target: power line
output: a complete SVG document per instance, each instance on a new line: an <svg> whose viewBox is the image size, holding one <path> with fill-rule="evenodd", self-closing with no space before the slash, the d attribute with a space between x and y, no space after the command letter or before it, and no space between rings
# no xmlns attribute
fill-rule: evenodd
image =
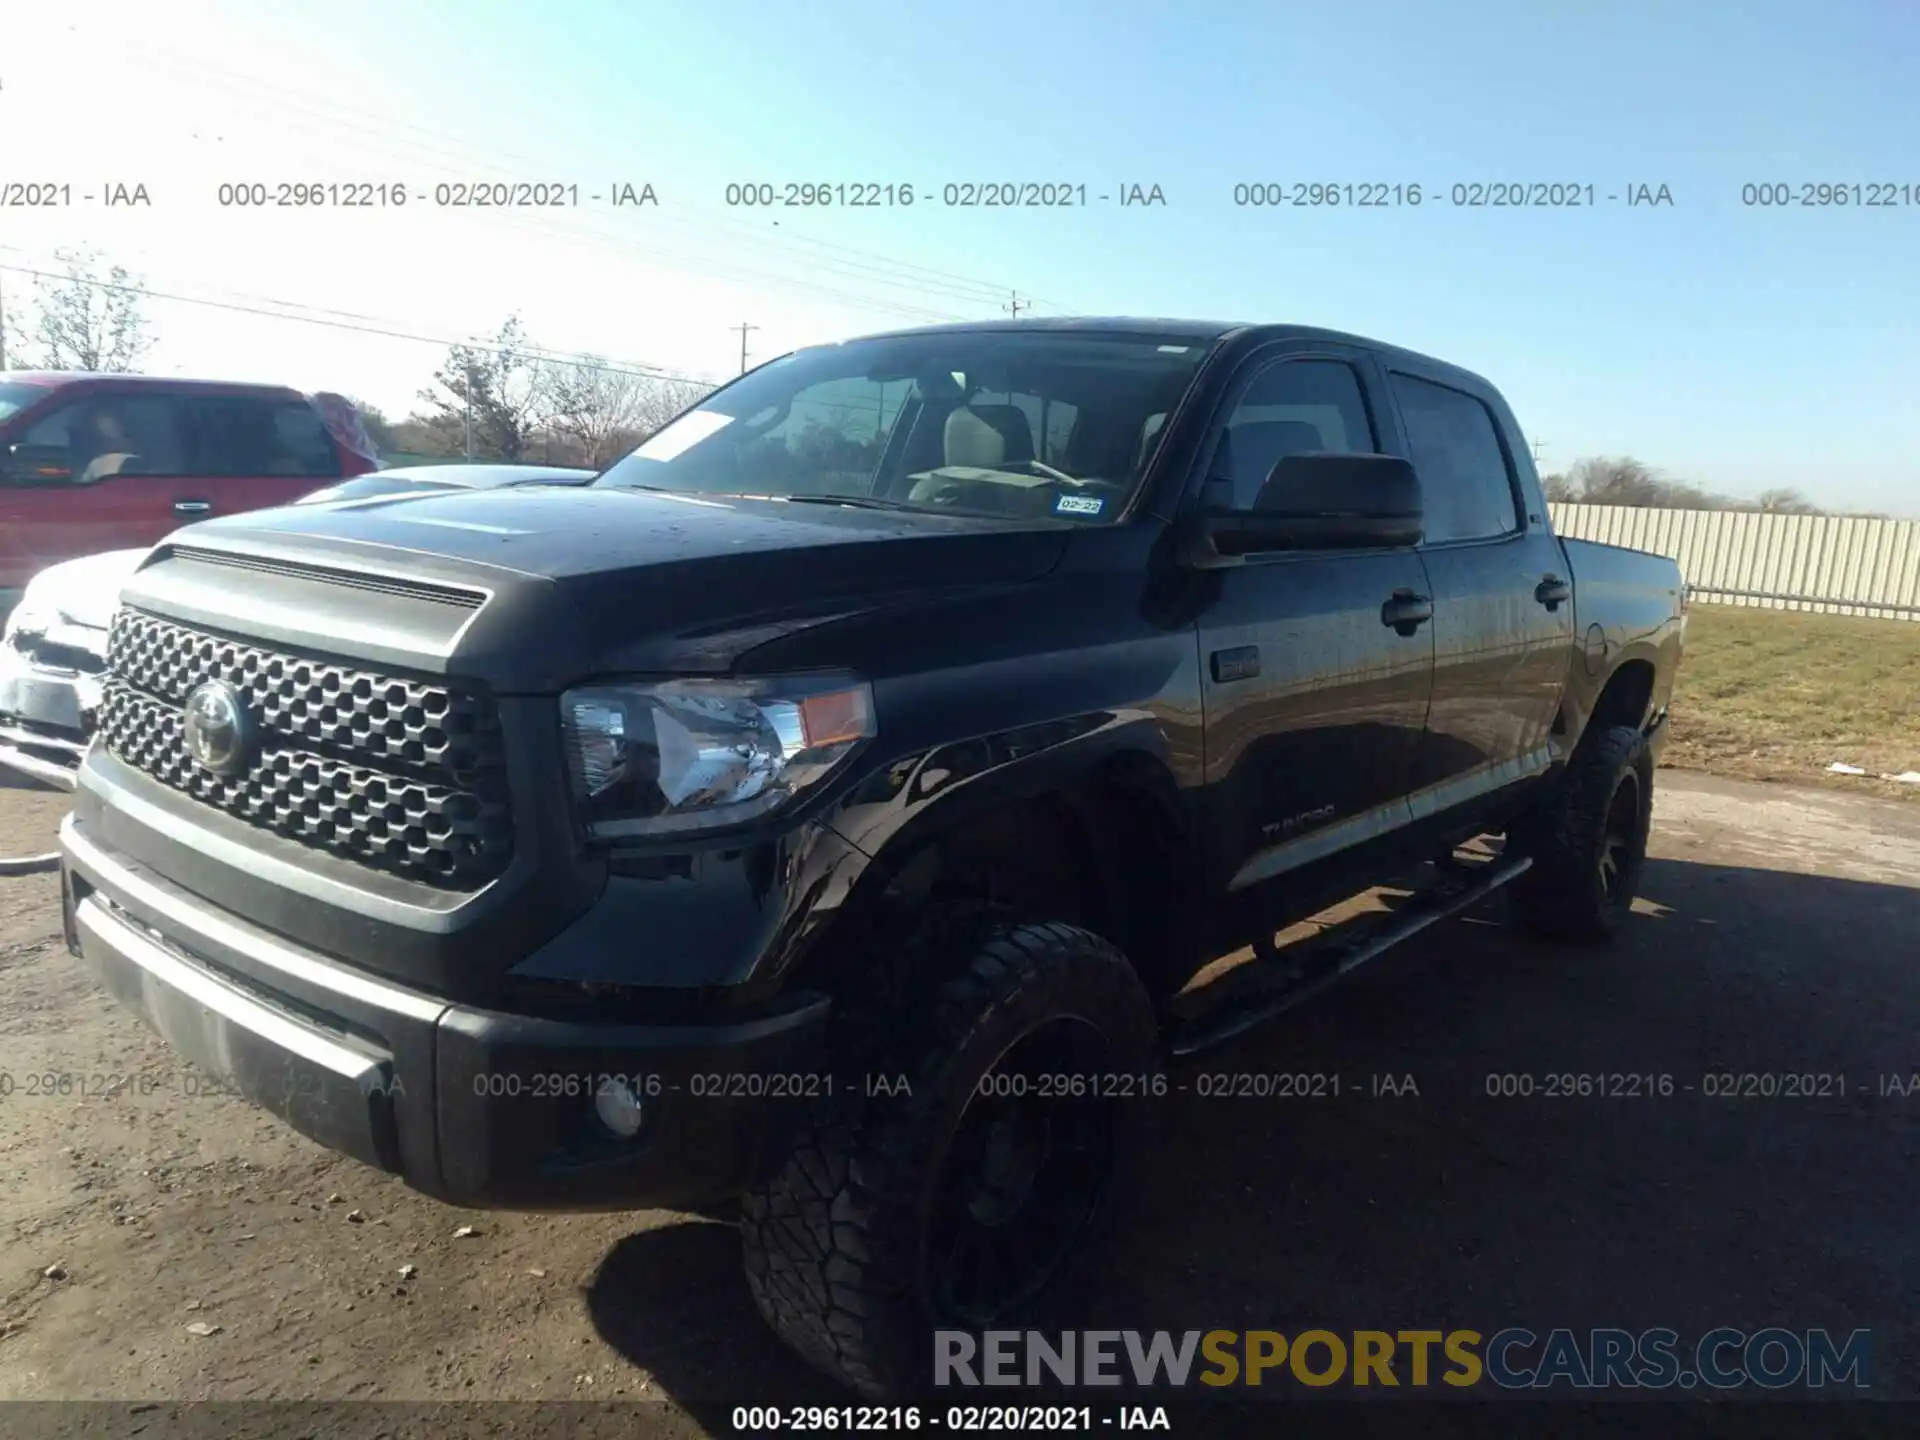
<svg viewBox="0 0 1920 1440"><path fill-rule="evenodd" d="M98 280L86 276L54 272L16 264L0 263L0 270L65 283L81 283L97 289L138 295L151 299L174 302L373 335L492 353L517 353L535 359L563 362L604 372L650 379L709 384L718 383L713 377L642 364L618 364L587 352L565 352L534 345L504 345L497 342L469 339L452 339L398 329L385 323L365 324L157 290L142 286ZM293 305L298 303L274 301L269 303Z"/></svg>
<svg viewBox="0 0 1920 1440"><path fill-rule="evenodd" d="M709 253L690 254L640 242L628 236L609 232L588 216L586 223L549 220L531 222L500 210L477 211L492 225L547 239L556 238L593 242L629 256L640 256L688 267L691 272L713 278L775 283L787 291L812 293L854 308L932 320L962 320L970 317L897 300L862 295L787 273L756 268L736 261L718 261ZM977 280L963 282L970 290L944 283L931 283L891 275L866 264L808 256L808 263L825 271L827 278L843 279L932 294L942 294L977 306L1002 289ZM468 167L510 174L491 160L479 162L463 161ZM322 121L351 130L365 130L351 122L323 116ZM650 223L684 224L668 213L650 217ZM281 102L274 107L281 112L296 108ZM338 156L328 156L328 164L337 164ZM372 147L379 153L391 155L391 151ZM685 236L697 242L707 237Z"/></svg>
<svg viewBox="0 0 1920 1440"><path fill-rule="evenodd" d="M388 326L406 323L379 316L315 305L304 302L284 301L272 296L261 296L233 290L216 290L212 292L228 301L244 301L262 305L282 307L343 319ZM53 277L60 280L80 280L86 283L106 283L92 281L83 275L75 275L70 270ZM0 250L16 255L31 257L34 253L14 246L0 244ZM65 262L66 256L61 250L55 250L56 262ZM24 267L14 266L22 273L43 273L27 271Z"/></svg>
<svg viewBox="0 0 1920 1440"><path fill-rule="evenodd" d="M268 94L253 77L228 71L143 43L138 57L142 65L174 68L252 100L278 117L304 110L322 123L377 138L373 152L394 157L395 130L411 131L439 144L404 139L399 142L417 152L469 165L479 156L482 168L506 171L492 156L511 155L526 169L551 170L551 165L505 151L483 152L456 138L407 122L388 119L315 96L291 94L277 87ZM805 256L806 261L834 276L981 304L1004 293L1005 286L800 235L778 237L785 247L807 246L830 254ZM650 215L650 222L672 227L724 229L764 247L774 239L732 216L704 215L693 219L667 212ZM593 238L666 259L713 265L711 256L689 256L649 249L626 237L595 229ZM495 213L489 219L532 233L564 233L550 221L540 224L514 223ZM810 287L830 297L878 309L872 302L815 284ZM968 318L895 303L894 307L944 319ZM749 278L766 279L766 274L745 270Z"/></svg>

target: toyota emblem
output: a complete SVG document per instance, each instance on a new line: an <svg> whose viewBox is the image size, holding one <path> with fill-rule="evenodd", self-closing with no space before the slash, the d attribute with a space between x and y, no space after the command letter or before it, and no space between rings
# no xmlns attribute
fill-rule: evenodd
<svg viewBox="0 0 1920 1440"><path fill-rule="evenodd" d="M201 768L218 775L233 776L245 769L251 757L252 721L240 691L224 681L213 680L202 683L189 694L183 709L184 739L190 755Z"/></svg>

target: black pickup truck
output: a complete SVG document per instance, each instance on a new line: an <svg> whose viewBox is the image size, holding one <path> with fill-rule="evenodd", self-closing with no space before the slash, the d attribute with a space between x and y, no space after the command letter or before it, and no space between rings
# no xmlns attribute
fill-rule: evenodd
<svg viewBox="0 0 1920 1440"><path fill-rule="evenodd" d="M932 1327L1016 1326L1067 1296L1109 1226L1178 1057L1224 1041L1427 924L1503 889L1523 926L1561 941L1607 938L1627 915L1645 855L1654 767L1684 637L1683 584L1670 560L1555 537L1524 438L1496 389L1456 367L1361 338L1299 327L1144 320L1025 321L902 332L790 353L719 390L590 483L291 508L205 522L159 546L129 583L112 626L101 722L62 835L67 943L193 1062L216 1070L306 1134L456 1204L522 1208L733 1207L755 1302L780 1334L816 1365L872 1396L923 1384ZM1402 876L1408 891L1373 934L1299 952L1274 937L1300 917ZM1218 1002L1195 1002L1194 977L1251 947Z"/></svg>

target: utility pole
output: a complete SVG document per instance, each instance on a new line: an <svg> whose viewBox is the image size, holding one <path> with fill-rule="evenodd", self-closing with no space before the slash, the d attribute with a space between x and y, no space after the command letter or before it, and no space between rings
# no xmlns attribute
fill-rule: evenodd
<svg viewBox="0 0 1920 1440"><path fill-rule="evenodd" d="M761 328L744 322L737 326L728 328L740 331L741 339L740 372L743 376L747 369L747 360L748 356L747 341L748 332Z"/></svg>
<svg viewBox="0 0 1920 1440"><path fill-rule="evenodd" d="M4 294L0 291L0 372L7 371L5 322L6 318L4 299Z"/></svg>
<svg viewBox="0 0 1920 1440"><path fill-rule="evenodd" d="M1020 300L1016 292L1010 292L1011 296L1009 303L1002 308L1011 316L1017 319L1022 309L1030 310L1032 306L1031 302L1027 302Z"/></svg>
<svg viewBox="0 0 1920 1440"><path fill-rule="evenodd" d="M1540 461L1542 448L1546 442L1538 438L1531 442L1533 454L1533 458L1537 468Z"/></svg>
<svg viewBox="0 0 1920 1440"><path fill-rule="evenodd" d="M465 458L472 460L472 403L473 373L472 358L470 353L466 359L465 410Z"/></svg>

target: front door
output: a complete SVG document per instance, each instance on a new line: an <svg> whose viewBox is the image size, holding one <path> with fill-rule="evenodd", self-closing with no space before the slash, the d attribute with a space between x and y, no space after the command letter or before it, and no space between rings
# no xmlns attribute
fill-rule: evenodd
<svg viewBox="0 0 1920 1440"><path fill-rule="evenodd" d="M1410 815L1404 798L1427 714L1433 662L1432 624L1392 619L1395 596L1421 600L1429 594L1420 553L1408 550L1273 554L1218 572L1219 590L1198 624L1205 717L1212 878L1220 891L1244 892L1336 852L1399 829ZM1255 364L1243 381L1210 454L1208 488L1210 503L1248 509L1276 460L1301 451L1376 452L1380 446L1359 356L1319 344Z"/></svg>
<svg viewBox="0 0 1920 1440"><path fill-rule="evenodd" d="M17 439L7 487L6 523L20 583L47 566L73 557L154 543L185 520L174 515L175 488L187 457L174 401L163 395L91 390L29 424Z"/></svg>

